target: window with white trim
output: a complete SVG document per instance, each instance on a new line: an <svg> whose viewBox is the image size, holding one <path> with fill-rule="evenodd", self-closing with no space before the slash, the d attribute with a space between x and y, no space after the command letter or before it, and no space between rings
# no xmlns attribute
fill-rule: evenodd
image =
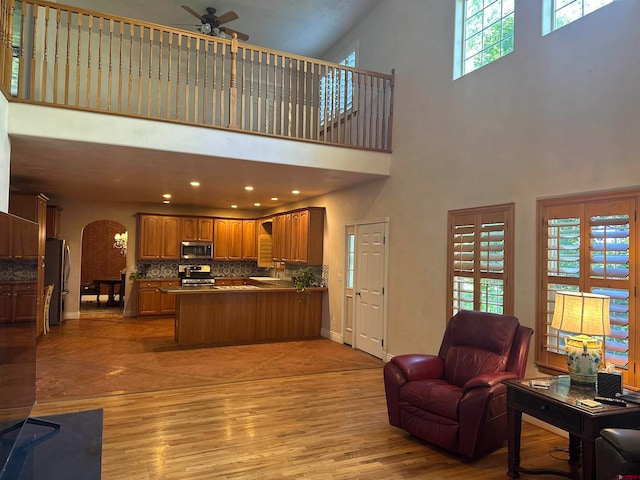
<svg viewBox="0 0 640 480"><path fill-rule="evenodd" d="M640 387L639 376L635 371L638 353L637 336L637 323L638 302L636 294L638 272L637 259L640 252L636 214L640 197L640 190L542 200L538 202L538 213L540 230L538 234L538 269L540 277L538 283L537 336L539 356L536 360L540 368L556 373L567 371L564 353L564 333L551 328L556 290L568 290L610 295L610 310L611 334L603 338L606 362L613 363L622 374L625 385Z"/></svg>
<svg viewBox="0 0 640 480"><path fill-rule="evenodd" d="M515 204L510 204L450 211L448 213L448 276L447 299L449 317L461 310L476 310L504 314L513 314L513 264L514 220Z"/></svg>
<svg viewBox="0 0 640 480"><path fill-rule="evenodd" d="M543 33L546 34L558 29L615 1L616 0L545 0L543 5Z"/></svg>
<svg viewBox="0 0 640 480"><path fill-rule="evenodd" d="M353 72L348 70L336 67L328 67L325 75L321 78L320 87L320 100L321 104L320 113L320 121L323 125L326 117L331 120L345 113L353 108ZM354 46L342 59L336 62L338 65L355 68L356 64L356 49Z"/></svg>
<svg viewBox="0 0 640 480"><path fill-rule="evenodd" d="M514 51L515 0L458 0L456 8L456 46L454 54L454 78L458 78L502 57Z"/></svg>

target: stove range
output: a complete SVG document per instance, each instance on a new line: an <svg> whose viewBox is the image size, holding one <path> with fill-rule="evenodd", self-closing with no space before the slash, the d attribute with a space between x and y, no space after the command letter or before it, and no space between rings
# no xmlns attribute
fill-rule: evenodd
<svg viewBox="0 0 640 480"><path fill-rule="evenodd" d="M181 286L210 286L215 284L215 277L212 276L210 265L179 265L179 275Z"/></svg>

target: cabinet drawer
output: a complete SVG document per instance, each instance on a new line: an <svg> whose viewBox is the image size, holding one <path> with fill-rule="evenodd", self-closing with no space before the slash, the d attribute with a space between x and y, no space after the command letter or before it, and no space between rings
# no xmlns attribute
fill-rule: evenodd
<svg viewBox="0 0 640 480"><path fill-rule="evenodd" d="M564 408L537 398L532 397L520 391L513 389L509 398L509 402L524 413L528 414L545 422L567 431L573 432L582 430L582 421L580 413L573 411L569 408Z"/></svg>
<svg viewBox="0 0 640 480"><path fill-rule="evenodd" d="M159 288L161 285L161 281L144 281L144 280L139 282L139 288Z"/></svg>

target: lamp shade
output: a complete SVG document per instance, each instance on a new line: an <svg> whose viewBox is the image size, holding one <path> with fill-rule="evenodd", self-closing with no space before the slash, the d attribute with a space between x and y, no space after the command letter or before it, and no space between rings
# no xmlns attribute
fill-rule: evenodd
<svg viewBox="0 0 640 480"><path fill-rule="evenodd" d="M569 291L557 291L555 298L555 306L553 318L551 326L555 329L566 332L595 336L602 336L610 334L610 320L609 316L610 302L610 296L589 293Z"/></svg>

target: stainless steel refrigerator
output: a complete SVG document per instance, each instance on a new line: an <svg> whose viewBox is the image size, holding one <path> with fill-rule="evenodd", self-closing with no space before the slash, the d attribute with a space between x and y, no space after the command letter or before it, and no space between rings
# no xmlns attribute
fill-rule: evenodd
<svg viewBox="0 0 640 480"><path fill-rule="evenodd" d="M70 270L70 262L69 247L64 240L50 238L46 240L44 282L45 286L50 284L54 285L50 306L49 321L50 325L60 325L63 321L63 315L64 301L65 297L68 293L68 282Z"/></svg>

